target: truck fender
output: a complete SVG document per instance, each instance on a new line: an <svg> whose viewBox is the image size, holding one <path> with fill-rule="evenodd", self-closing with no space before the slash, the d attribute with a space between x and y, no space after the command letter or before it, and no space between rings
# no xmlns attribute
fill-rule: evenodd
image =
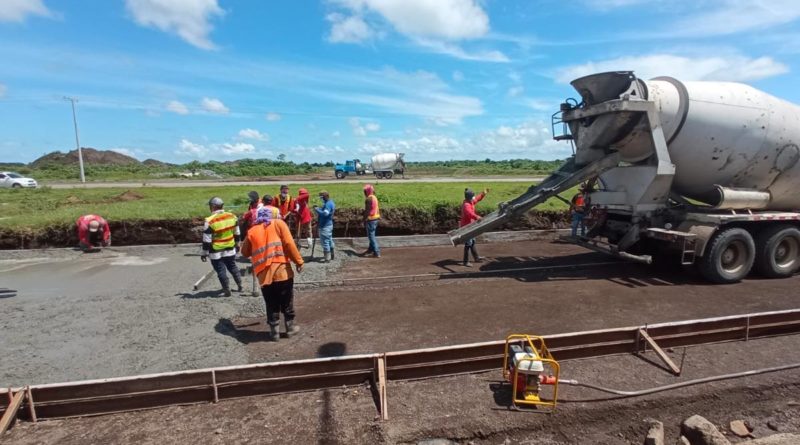
<svg viewBox="0 0 800 445"><path fill-rule="evenodd" d="M694 234L696 238L695 249L695 255L699 257L703 256L705 248L708 242L720 227L718 225L696 222L698 221L685 221L675 230L682 232L686 232Z"/></svg>

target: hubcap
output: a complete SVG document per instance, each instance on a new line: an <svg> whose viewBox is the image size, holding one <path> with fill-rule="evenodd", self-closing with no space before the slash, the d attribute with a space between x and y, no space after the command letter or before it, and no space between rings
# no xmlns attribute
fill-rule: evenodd
<svg viewBox="0 0 800 445"><path fill-rule="evenodd" d="M778 268L785 269L794 267L798 259L798 255L800 252L800 243L797 238L790 236L786 236L779 242L775 249L773 257L775 263Z"/></svg>
<svg viewBox="0 0 800 445"><path fill-rule="evenodd" d="M746 260L746 247L744 243L738 240L732 242L726 247L721 256L722 269L729 273L734 274L744 267Z"/></svg>

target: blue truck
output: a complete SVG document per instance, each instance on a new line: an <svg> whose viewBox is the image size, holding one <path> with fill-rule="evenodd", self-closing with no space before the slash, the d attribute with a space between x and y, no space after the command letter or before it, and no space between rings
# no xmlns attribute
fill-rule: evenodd
<svg viewBox="0 0 800 445"><path fill-rule="evenodd" d="M348 160L343 164L335 164L335 175L337 179L342 179L352 174L360 176L366 174L366 167L358 158L353 160Z"/></svg>

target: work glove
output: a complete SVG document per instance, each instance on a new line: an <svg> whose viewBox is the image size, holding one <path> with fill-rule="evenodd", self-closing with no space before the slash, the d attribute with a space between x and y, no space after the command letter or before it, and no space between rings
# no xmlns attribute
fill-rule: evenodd
<svg viewBox="0 0 800 445"><path fill-rule="evenodd" d="M302 264L300 265L296 265L296 269L297 273L301 273L303 271L304 267L304 265Z"/></svg>
<svg viewBox="0 0 800 445"><path fill-rule="evenodd" d="M207 255L201 255L201 261L205 263L206 261L207 263L208 257Z"/></svg>

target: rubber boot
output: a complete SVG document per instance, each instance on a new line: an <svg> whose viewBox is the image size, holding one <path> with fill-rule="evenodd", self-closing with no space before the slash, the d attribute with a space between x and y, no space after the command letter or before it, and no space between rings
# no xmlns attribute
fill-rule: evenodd
<svg viewBox="0 0 800 445"><path fill-rule="evenodd" d="M306 248L310 249L312 245L312 238L308 237L310 238L306 238L307 243Z"/></svg>
<svg viewBox="0 0 800 445"><path fill-rule="evenodd" d="M322 260L323 263L328 263L330 260L331 255L330 252L324 252L324 257Z"/></svg>
<svg viewBox="0 0 800 445"><path fill-rule="evenodd" d="M299 328L296 324L295 326L294 320L289 320L285 321L285 330L287 338L289 338L295 334L299 332Z"/></svg>
<svg viewBox="0 0 800 445"><path fill-rule="evenodd" d="M280 338L279 327L278 323L274 325L269 325L270 327L270 340L273 342L278 342Z"/></svg>
<svg viewBox="0 0 800 445"><path fill-rule="evenodd" d="M469 248L465 246L464 250L463 261L463 266L467 267L471 267L472 265L469 261Z"/></svg>
<svg viewBox="0 0 800 445"><path fill-rule="evenodd" d="M331 261L335 259L335 249L333 248L331 248L330 255L330 259Z"/></svg>
<svg viewBox="0 0 800 445"><path fill-rule="evenodd" d="M225 286L222 290L225 297L231 297L232 295L230 288L226 287Z"/></svg>
<svg viewBox="0 0 800 445"><path fill-rule="evenodd" d="M478 263L484 262L483 261L483 257L479 256L477 250L475 246L474 245L470 247L471 252L475 262Z"/></svg>
<svg viewBox="0 0 800 445"><path fill-rule="evenodd" d="M244 290L243 285L241 280L240 280L236 282L237 286L237 292L240 293L244 292Z"/></svg>

